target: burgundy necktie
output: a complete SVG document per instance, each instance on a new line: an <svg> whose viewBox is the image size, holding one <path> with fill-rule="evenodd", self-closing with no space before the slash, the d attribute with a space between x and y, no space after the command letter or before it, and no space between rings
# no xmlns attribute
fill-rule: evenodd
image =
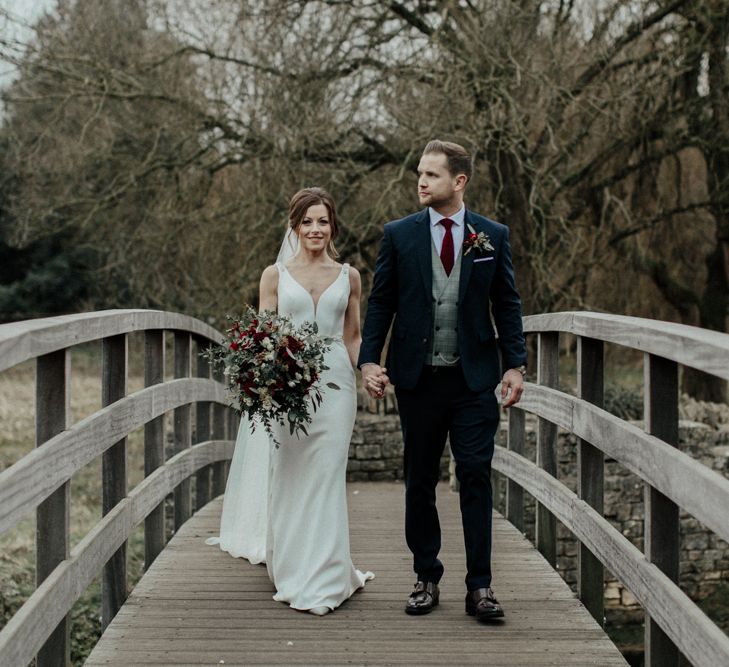
<svg viewBox="0 0 729 667"><path fill-rule="evenodd" d="M454 263L454 243L451 228L454 223L454 221L444 217L440 222L445 228L445 234L442 245L440 256L442 264L447 275L449 276L452 270Z"/></svg>

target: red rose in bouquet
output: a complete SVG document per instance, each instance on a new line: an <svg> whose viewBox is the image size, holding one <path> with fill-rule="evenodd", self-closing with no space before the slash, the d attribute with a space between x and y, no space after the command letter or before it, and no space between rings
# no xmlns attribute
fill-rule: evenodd
<svg viewBox="0 0 729 667"><path fill-rule="evenodd" d="M317 325L309 322L296 327L288 317L268 311L260 313L249 306L242 317L231 319L231 325L226 331L226 337L219 347L212 348L202 353L215 366L222 366L239 409L251 418L258 417L278 447L272 428L273 420L283 425L288 422L290 433L307 433L306 427L311 421L310 407L315 411L322 401L321 389L318 382L322 372L328 369L324 362L324 355L331 345L331 340L318 335ZM328 382L329 389L340 389L337 385Z"/></svg>

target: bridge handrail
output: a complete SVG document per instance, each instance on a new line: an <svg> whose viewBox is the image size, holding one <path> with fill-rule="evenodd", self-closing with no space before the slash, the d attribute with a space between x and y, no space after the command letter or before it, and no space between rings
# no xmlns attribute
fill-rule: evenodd
<svg viewBox="0 0 729 667"><path fill-rule="evenodd" d="M527 459L501 447L497 447L493 463L495 469L517 482L539 502L549 509L586 547L601 560L620 581L627 586L651 616L659 622L683 653L691 657L692 665L725 665L729 656L729 639L678 586L645 557L638 549L600 514L559 481ZM680 608L680 616L674 612Z"/></svg>
<svg viewBox="0 0 729 667"><path fill-rule="evenodd" d="M40 585L0 633L0 665L22 665L30 663L47 638L47 628L53 628L63 619L75 602L96 576L98 572L128 538L132 532L182 481L206 466L218 461L232 458L233 441L206 441L176 455L145 479L107 514L94 527L72 551L69 558L64 560Z"/></svg>
<svg viewBox="0 0 729 667"><path fill-rule="evenodd" d="M218 344L224 336L211 326L191 316L173 312L141 309L114 309L36 319L0 325L0 372L28 360L73 346L117 335L156 329L172 331L177 329Z"/></svg>
<svg viewBox="0 0 729 667"><path fill-rule="evenodd" d="M697 665L729 664L729 638L679 589L680 509L684 509L722 539L729 541L729 479L678 450L678 364L729 380L729 335L673 323L592 312L563 312L524 317L524 333L538 335L537 384L527 383L519 407L509 410L508 449L497 448L493 467L507 477L506 517L522 530L524 525L524 490L536 499L536 546L552 566L556 567L556 517L579 539L578 595L599 623L604 619L604 565L628 587L646 611L646 667L677 663L680 649ZM601 408L604 400L604 343L610 343L644 352L644 429L620 419ZM603 518L604 459L606 455L637 475L646 484L644 555ZM558 427L578 436L577 495L557 479L557 449ZM559 333L570 333L577 338L577 397L558 390ZM536 465L525 457L525 412L538 417Z"/></svg>
<svg viewBox="0 0 729 667"><path fill-rule="evenodd" d="M729 506L729 479L658 438L588 402L557 390L526 382L524 395L519 404L521 409L544 419L587 441L669 498L729 543L729 523L726 511ZM701 495L695 492L701 488Z"/></svg>
<svg viewBox="0 0 729 667"><path fill-rule="evenodd" d="M0 371L36 358L36 447L0 474L0 534L15 526L23 517L37 510L36 560L38 584L36 590L0 632L0 664L28 664L36 654L38 667L69 661L69 614L73 604L102 569L102 623L105 628L127 596L126 542L136 524L145 523L145 567L149 566L167 541L164 504L165 496L174 494L175 530L192 515L191 477L196 476L195 510L223 491L225 484L225 462L232 457L236 422L220 372L212 373L208 361L194 353L222 341L222 334L205 323L183 314L148 310L108 310L0 325ZM102 408L76 423L70 425L70 349L77 345L100 340L102 349ZM70 482L72 476L100 455L102 460L103 517L77 546L71 551L69 524ZM128 333L144 332L145 388L128 396ZM127 493L126 436L143 426L145 479ZM164 417L167 412L174 412L174 456L165 462ZM165 331L174 333L174 379L165 379ZM196 409L196 432L193 446L191 407Z"/></svg>
<svg viewBox="0 0 729 667"><path fill-rule="evenodd" d="M14 464L0 473L0 535L10 529L35 509L74 474L131 432L169 411L189 404L194 401L204 401L226 404L226 390L219 382L200 378L186 378L150 386L99 410L60 433L33 450Z"/></svg>
<svg viewBox="0 0 729 667"><path fill-rule="evenodd" d="M649 353L716 376L729 381L729 335L688 325L636 317L592 312L568 311L526 316L523 320L525 333L563 332L616 344Z"/></svg>
<svg viewBox="0 0 729 667"><path fill-rule="evenodd" d="M647 543L644 556L602 517L602 469L604 453L624 465L646 483L652 501L646 515L646 531L669 552L678 541L678 505L723 538L729 540L729 524L722 509L729 508L729 480L677 450L677 363L729 380L729 335L653 320L596 313L569 312L525 317L525 331L540 336L539 385L529 384L519 408L509 411L509 450L497 449L493 467L508 477L507 515L519 528L523 522L523 488L537 499L537 546L553 563L557 516L582 543L580 556L594 555L629 587L647 611L646 629L655 622L698 665L729 664L729 640L677 587L677 570ZM45 380L52 391L67 389L67 349L84 342L105 341L104 407L75 425L59 427L63 400L43 401L51 414L38 448L0 474L0 535L34 508L62 521L67 502L59 499L73 473L101 454L113 469L125 436L143 425L158 453L162 451L161 415L175 410L175 440L184 448L168 461L152 462L146 478L130 493L109 492L114 499L103 518L71 553L56 559L33 595L0 633L0 664L27 663L38 650L67 650L67 645L54 629L104 563L104 585L118 586L121 580L112 563L135 524L154 522L159 535L162 498L175 491L175 524L189 517L189 478L232 455L232 442L224 441L224 392L219 376L212 381L206 362L198 360L197 379L191 379L191 337L203 344L217 343L222 337L215 329L191 317L162 311L126 310L79 314L0 326L0 371L38 357L40 391ZM602 342L613 343L646 352L646 432L602 410ZM146 331L152 372L145 371L145 389L128 396L119 394L126 381L126 333ZM579 497L556 479L557 426L580 437ZM556 390L559 332L577 335L579 399ZM587 584L580 583L580 597L601 622L602 616L602 572L589 563L581 565ZM524 411L539 417L537 466L522 456L524 439ZM164 331L175 331L175 379L164 382ZM671 651L652 634L647 665L661 665ZM190 404L198 404L202 443L190 448ZM109 601L108 591L104 592L105 620L123 600ZM197 506L209 496L200 482ZM104 477L105 492L120 481ZM225 477L218 474L215 493L221 492ZM67 522L56 529L55 541L67 527ZM599 594L600 609L593 602Z"/></svg>

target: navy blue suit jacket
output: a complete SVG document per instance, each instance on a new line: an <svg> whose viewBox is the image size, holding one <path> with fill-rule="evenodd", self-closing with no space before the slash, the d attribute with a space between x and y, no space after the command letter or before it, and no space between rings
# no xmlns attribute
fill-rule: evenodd
<svg viewBox="0 0 729 667"><path fill-rule="evenodd" d="M382 351L394 316L394 323L385 364L392 383L402 389L413 389L417 383L425 363L433 325L432 262L430 220L427 209L386 224L376 264L372 289L369 299L358 363L358 367L367 362L380 363ZM477 232L484 232L489 238L494 251L472 250L462 257L458 303L457 337L463 371L468 387L474 391L482 391L495 387L501 379L499 348L505 369L521 366L527 359L522 323L521 300L516 289L507 227L466 209L465 222ZM498 331L497 341L490 313ZM466 226L464 238L470 232Z"/></svg>

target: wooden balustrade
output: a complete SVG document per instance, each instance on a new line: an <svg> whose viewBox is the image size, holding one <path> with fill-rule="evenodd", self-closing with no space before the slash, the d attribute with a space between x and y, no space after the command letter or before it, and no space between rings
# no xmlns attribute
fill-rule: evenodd
<svg viewBox="0 0 729 667"><path fill-rule="evenodd" d="M128 358L127 334L120 334L102 340L102 407L106 407L125 397L127 392ZM102 454L102 515L106 515L127 496L126 437L123 437ZM106 628L123 604L127 595L126 541L105 565L102 580L102 628Z"/></svg>
<svg viewBox="0 0 729 667"><path fill-rule="evenodd" d="M212 405L212 435L213 439L225 439L227 430L227 426L225 416L225 407L218 403ZM212 493L215 498L224 492L227 473L225 460L214 463L212 470ZM215 369L213 376L214 380L221 383L223 382L223 374L221 369Z"/></svg>
<svg viewBox="0 0 729 667"><path fill-rule="evenodd" d="M644 412L645 430L675 448L678 444L678 366L676 362L646 353L644 364ZM680 530L678 505L650 484L646 482L644 497L645 528L644 533L644 550L647 560L656 565L673 583L678 583L679 574ZM645 625L645 656L647 665L678 666L679 654L677 648L653 618L648 616Z"/></svg>
<svg viewBox="0 0 729 667"><path fill-rule="evenodd" d="M556 387L558 380L559 338L556 332L541 332L538 336L538 381L541 386ZM537 466L556 478L557 472L557 426L547 419L539 418L537 434ZM556 544L557 538L555 517L542 505L537 502L536 517L536 546L552 567L556 567Z"/></svg>
<svg viewBox="0 0 729 667"><path fill-rule="evenodd" d="M37 589L0 633L0 664L25 665L36 655L38 666L69 664L69 610L84 590L102 571L102 619L105 627L126 597L125 544L135 526L144 522L145 564L147 568L166 545L164 501L171 493L174 498L174 524L177 529L193 512L224 491L227 463L232 457L237 418L228 405L222 375L196 354L223 338L218 332L198 320L175 313L135 310L91 313L0 325L0 371L34 358L37 366L36 448L0 474L0 534L35 511L37 516ZM557 519L580 540L578 594L597 622L603 623L603 572L606 567L630 589L646 610L646 665L676 665L682 652L697 666L729 665L729 640L678 587L679 509L685 510L724 540L729 541L729 480L678 450L678 366L692 367L729 380L729 335L664 322L592 313L555 313L524 318L526 333L539 335L538 384L528 383L520 405L509 412L507 449L497 447L493 465L507 480L506 517L523 530L525 492L536 500L536 539L539 550L551 564L555 564ZM640 350L645 354L645 429L622 420L603 410L605 342ZM645 483L645 545L643 554L603 517L604 457L618 461ZM102 341L102 408L79 422L70 424L69 350L76 344ZM73 550L69 546L69 479L97 456L103 459L103 517ZM577 336L577 397L557 390L559 334ZM557 432L560 427L578 437L576 494L557 479ZM127 394L127 334L144 331L144 389ZM144 480L128 492L125 444L129 432L144 427ZM538 417L536 464L525 458L525 413ZM174 336L174 377L165 381L165 331ZM165 462L164 418L171 411L174 423L173 456Z"/></svg>
<svg viewBox="0 0 729 667"><path fill-rule="evenodd" d="M604 378L603 345L602 341L579 336L577 358L577 391L581 399L602 408L604 395ZM604 480L604 454L587 440L580 438L578 446L577 467L578 495L599 513L603 514ZM602 564L584 544L580 544L578 555L579 560L578 585L580 598L597 622L602 626L604 619L603 599L604 595L604 572Z"/></svg>
<svg viewBox="0 0 729 667"><path fill-rule="evenodd" d="M524 531L524 505L523 490L521 486L511 479L507 479L506 492L506 517L518 530ZM509 410L508 419L508 436L507 445L509 450L515 454L523 456L525 447L525 414L520 408L514 407Z"/></svg>
<svg viewBox="0 0 729 667"><path fill-rule="evenodd" d="M41 447L68 427L70 416L70 350L65 347L45 353L38 358L36 366L36 446ZM36 582L39 587L69 555L70 529L70 482L66 479L53 489L35 505L36 511ZM58 620L58 624L51 625L43 644L38 650L37 667L48 667L68 664L70 657L70 619L66 613ZM0 489L4 486L0 476ZM0 506L6 505L0 501Z"/></svg>
<svg viewBox="0 0 729 667"><path fill-rule="evenodd" d="M211 436L211 415L212 403L202 401L196 403L196 419L195 444L208 440ZM212 470L211 466L206 466L196 473L195 484L196 490L195 497L196 501L195 512L207 504L211 498L211 476ZM196 342L198 354L197 358L196 375L200 378L209 379L211 372L210 363L200 354L211 347L206 339L196 338Z"/></svg>
<svg viewBox="0 0 729 667"><path fill-rule="evenodd" d="M233 442L224 438L238 426L219 375L211 380L208 362L200 360L195 379L191 375L193 337L197 341L196 350L218 343L223 335L198 320L175 313L133 310L91 313L0 325L0 371L35 357L37 369L36 448L0 474L0 533L7 531L34 510L37 515L37 589L0 632L0 665L27 665L35 655L38 667L70 665L69 610L88 585L102 572L102 626L106 627L127 597L126 541L137 524L145 523L145 567L150 565L166 544L164 499L173 493L176 529L192 515L191 478L196 477L196 510L210 500L210 470L215 465L219 471L215 493L225 490L225 461L232 458ZM101 409L77 423L70 424L70 350L74 345L100 340L102 352ZM102 518L72 551L69 544L70 478L98 456L102 459ZM144 331L144 389L127 396L128 362L128 333ZM128 493L126 440L129 433L144 426L144 480ZM165 330L174 332L174 378L165 383ZM164 420L167 412L174 412L174 455L165 463ZM195 446L191 441L191 417L194 404L197 423Z"/></svg>
<svg viewBox="0 0 729 667"><path fill-rule="evenodd" d="M160 329L144 331L145 340L144 387L151 387L164 383L165 355L164 331ZM150 476L158 468L164 464L164 413L146 422L144 426L144 471L145 477ZM166 544L164 505L162 501L145 519L144 535L145 539L145 569L149 568Z"/></svg>
<svg viewBox="0 0 729 667"><path fill-rule="evenodd" d="M538 385L528 383L518 410L510 411L507 449L497 447L493 468L507 477L506 517L523 528L523 491L536 498L536 547L553 564L556 550L555 519L560 521L580 540L578 594L597 622L603 623L604 566L610 570L628 587L646 610L646 665L652 667L677 666L682 652L696 665L729 664L729 639L678 587L680 534L679 509L687 511L723 539L729 541L729 480L678 450L678 365L685 365L729 380L729 335L691 327L637 318L591 313L555 313L524 318L525 333L538 335ZM607 342L639 350L645 353L645 429L641 429L602 410L604 377L603 344ZM643 554L603 518L604 456L617 460L645 483L645 541ZM574 493L556 479L556 436L559 427L579 437L577 464L578 494ZM577 397L557 391L558 337L561 332L577 336ZM524 458L524 411L538 416L537 465Z"/></svg>
<svg viewBox="0 0 729 667"><path fill-rule="evenodd" d="M191 376L191 338L189 333L182 331L174 331L174 378L186 378ZM179 454L191 446L191 413L189 404L184 404L174 410L174 454ZM176 531L185 523L191 514L190 479L182 480L180 485L174 492L174 526Z"/></svg>

